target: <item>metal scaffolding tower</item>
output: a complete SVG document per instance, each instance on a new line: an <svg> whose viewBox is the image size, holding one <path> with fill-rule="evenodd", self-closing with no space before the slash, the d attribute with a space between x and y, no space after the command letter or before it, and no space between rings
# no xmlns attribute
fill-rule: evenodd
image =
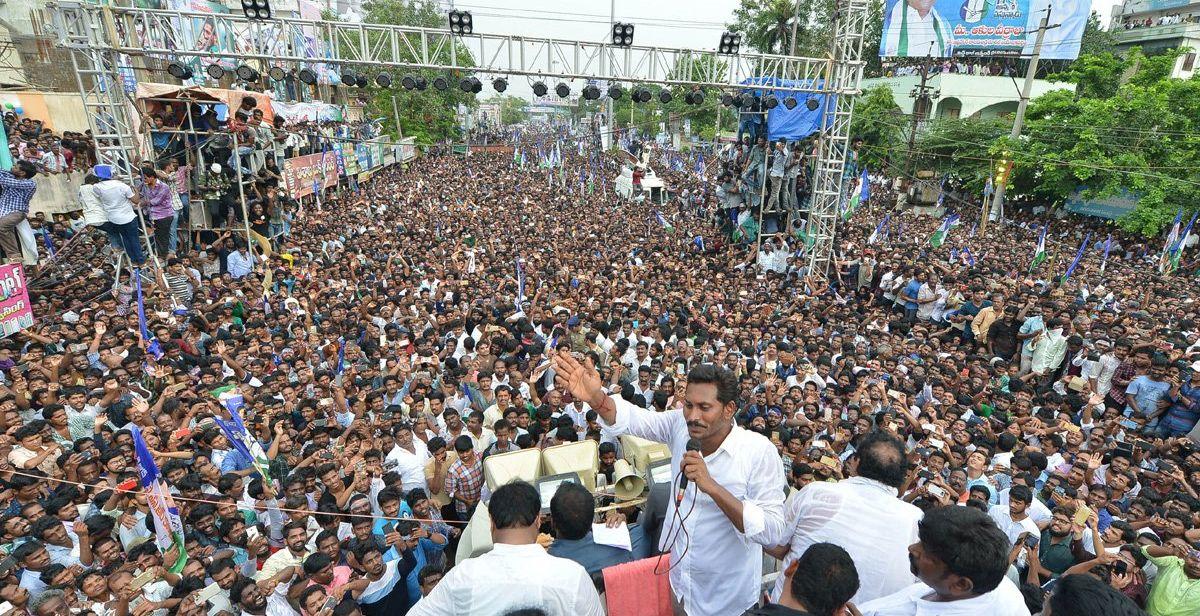
<svg viewBox="0 0 1200 616"><path fill-rule="evenodd" d="M809 255L809 273L820 278L827 277L833 254L835 231L844 195L845 169L849 147L851 116L863 73L862 48L869 8L869 0L840 0L835 17L835 37L825 90L835 99L826 101L822 123L822 134L814 179L808 231L815 239Z"/></svg>
<svg viewBox="0 0 1200 616"><path fill-rule="evenodd" d="M715 51L645 46L622 47L605 42L573 41L476 32L460 36L445 30L377 24L350 23L281 18L255 22L232 14L197 13L110 6L70 1L48 3L57 44L72 51L84 102L97 143L100 160L132 178L137 152L132 101L124 89L136 63L238 60L253 65L264 75L271 66L297 69L322 64L351 68L368 66L404 70L424 69L456 71L461 74L526 76L531 78L659 84L733 90L750 80L763 77L807 87L755 84L754 90L788 90L826 95L828 101L822 124L824 137L816 170L812 213L818 238L810 260L812 274L824 277L829 262L849 136L849 121L862 73L862 41L869 9L868 0L839 0L835 43L829 57L816 58L746 53L726 56ZM198 30L211 32L223 40L241 41L234 50L214 45L198 45L186 33ZM296 41L319 40L327 53L317 57Z"/></svg>

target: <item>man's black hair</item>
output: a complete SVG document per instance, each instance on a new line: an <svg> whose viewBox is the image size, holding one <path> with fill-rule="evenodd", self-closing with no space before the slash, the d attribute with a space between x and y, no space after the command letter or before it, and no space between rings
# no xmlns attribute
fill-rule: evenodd
<svg viewBox="0 0 1200 616"><path fill-rule="evenodd" d="M796 566L791 578L790 588L793 598L802 603L808 612L814 616L831 616L851 599L860 587L860 580L853 561L845 549L830 543L815 543L808 548L796 562Z"/></svg>
<svg viewBox="0 0 1200 616"><path fill-rule="evenodd" d="M908 467L904 444L897 438L884 431L874 430L866 435L856 447L856 455L858 459L857 474L895 488L900 488L905 481Z"/></svg>
<svg viewBox="0 0 1200 616"><path fill-rule="evenodd" d="M310 576L318 572L325 567L332 564L332 560L326 553L317 551L311 554L304 560L302 565L305 573Z"/></svg>
<svg viewBox="0 0 1200 616"><path fill-rule="evenodd" d="M220 558L212 562L207 568L207 573L209 577L213 577L216 574L227 569L233 569L236 565L231 557L224 558Z"/></svg>
<svg viewBox="0 0 1200 616"><path fill-rule="evenodd" d="M1064 576L1058 579L1048 600L1050 611L1055 616L1138 616L1145 613L1128 597L1111 586L1090 575L1080 574Z"/></svg>
<svg viewBox="0 0 1200 616"><path fill-rule="evenodd" d="M418 571L418 584L424 584L431 576L438 575L444 574L442 568L436 565L425 565Z"/></svg>
<svg viewBox="0 0 1200 616"><path fill-rule="evenodd" d="M550 507L551 518L558 537L569 540L576 540L584 538L590 530L594 516L595 502L590 492L580 484L572 482L564 482L560 484L551 500Z"/></svg>
<svg viewBox="0 0 1200 616"><path fill-rule="evenodd" d="M1008 554L1010 543L1005 535L988 515L972 507L944 506L926 512L918 525L918 533L921 545L929 555L941 561L948 572L969 579L975 596L981 595L995 589L1003 580L1008 567Z"/></svg>
<svg viewBox="0 0 1200 616"><path fill-rule="evenodd" d="M1032 503L1033 497L1033 492L1030 487L1023 485L1015 485L1010 488L1009 497L1010 500L1018 500L1028 504Z"/></svg>
<svg viewBox="0 0 1200 616"><path fill-rule="evenodd" d="M712 384L717 386L717 398L720 403L726 404L736 400L738 393L738 382L732 371L711 363L705 363L695 366L688 374L687 379L689 384Z"/></svg>
<svg viewBox="0 0 1200 616"><path fill-rule="evenodd" d="M493 494L488 506L488 510L494 525L498 529L504 529L526 527L532 526L537 520L541 507L540 497L536 489L528 483L521 481L515 481L499 487Z"/></svg>

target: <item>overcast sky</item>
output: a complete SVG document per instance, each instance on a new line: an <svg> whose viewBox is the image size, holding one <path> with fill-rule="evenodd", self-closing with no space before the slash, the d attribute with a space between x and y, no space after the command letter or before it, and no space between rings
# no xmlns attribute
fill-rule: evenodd
<svg viewBox="0 0 1200 616"><path fill-rule="evenodd" d="M611 7L616 21L635 23L635 44L706 49L715 49L724 27L731 19L738 0L578 0L474 0L462 1L440 0L447 10L452 6L472 12L476 31L546 37L571 40L600 41L609 39ZM1093 10L1100 14L1102 23L1107 23L1111 10L1121 0L1093 0ZM523 78L513 78L506 93L524 97L532 95L527 80ZM573 84L572 89L577 92L583 84Z"/></svg>

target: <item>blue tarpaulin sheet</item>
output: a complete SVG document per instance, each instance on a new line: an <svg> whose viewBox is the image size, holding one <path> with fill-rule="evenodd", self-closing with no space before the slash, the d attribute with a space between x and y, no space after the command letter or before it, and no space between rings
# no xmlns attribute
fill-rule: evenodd
<svg viewBox="0 0 1200 616"><path fill-rule="evenodd" d="M768 139L772 141L783 139L790 141L799 140L821 130L821 121L827 100L834 100L826 95L796 90L767 90L755 89L751 87L743 90L761 97L773 93L781 103L767 113L768 129ZM748 78L742 82L742 86L767 85L813 89L812 80L787 80L769 77ZM782 102L789 96L794 96L798 103L794 109L788 110ZM817 100L817 109L809 110L807 104L810 99Z"/></svg>

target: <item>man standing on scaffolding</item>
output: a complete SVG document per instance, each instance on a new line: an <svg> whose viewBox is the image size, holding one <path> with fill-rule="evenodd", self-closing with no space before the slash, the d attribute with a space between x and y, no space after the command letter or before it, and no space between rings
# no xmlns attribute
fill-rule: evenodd
<svg viewBox="0 0 1200 616"><path fill-rule="evenodd" d="M11 171L0 170L0 234L0 247L4 250L6 263L20 263L22 258L22 252L16 233L17 226L27 218L31 200L37 189L37 185L33 178L37 173L37 168L33 163L25 160L17 160Z"/></svg>

